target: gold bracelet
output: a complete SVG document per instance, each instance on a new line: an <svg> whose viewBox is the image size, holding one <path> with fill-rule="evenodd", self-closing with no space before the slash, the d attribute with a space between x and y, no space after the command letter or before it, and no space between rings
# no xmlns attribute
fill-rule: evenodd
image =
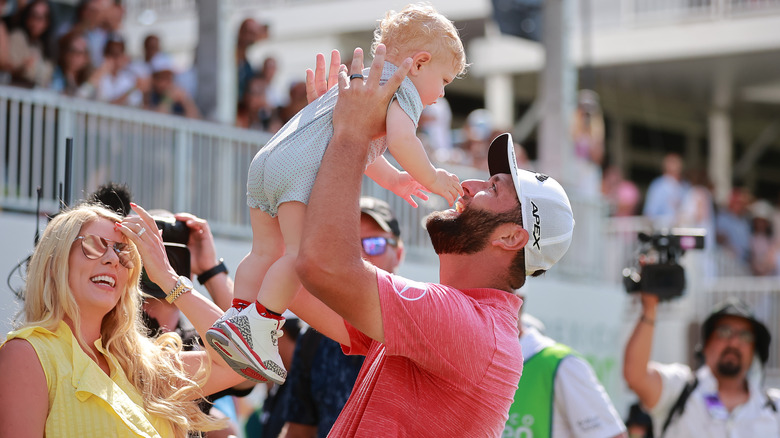
<svg viewBox="0 0 780 438"><path fill-rule="evenodd" d="M656 320L648 318L643 315L640 317L640 321L652 326L654 326Z"/></svg>

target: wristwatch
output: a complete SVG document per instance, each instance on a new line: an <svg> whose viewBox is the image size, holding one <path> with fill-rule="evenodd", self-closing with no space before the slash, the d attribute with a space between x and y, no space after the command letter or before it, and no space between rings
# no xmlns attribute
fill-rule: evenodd
<svg viewBox="0 0 780 438"><path fill-rule="evenodd" d="M177 282L173 290L166 296L166 300L168 303L172 303L182 295L191 291L194 287L193 282L187 277L182 275L178 277Z"/></svg>

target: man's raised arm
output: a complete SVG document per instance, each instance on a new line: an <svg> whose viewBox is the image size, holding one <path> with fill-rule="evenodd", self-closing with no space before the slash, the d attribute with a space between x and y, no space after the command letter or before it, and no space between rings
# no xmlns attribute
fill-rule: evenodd
<svg viewBox="0 0 780 438"><path fill-rule="evenodd" d="M364 83L361 78L350 79L344 67L339 72L339 95L333 116L334 133L322 161L309 201L297 264L297 271L305 288L363 333L381 342L384 338L375 269L361 259L359 232L361 184L370 140L384 133L387 104L412 65L408 58L384 85L379 84L386 49L381 44L376 50L368 80ZM361 49L355 49L350 73L360 74L363 68L363 54Z"/></svg>

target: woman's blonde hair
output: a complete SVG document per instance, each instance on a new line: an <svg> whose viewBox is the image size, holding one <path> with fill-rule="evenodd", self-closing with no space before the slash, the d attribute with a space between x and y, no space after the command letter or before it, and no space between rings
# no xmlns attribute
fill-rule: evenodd
<svg viewBox="0 0 780 438"><path fill-rule="evenodd" d="M416 51L425 50L435 54L452 56L456 76L463 76L468 66L466 62L465 51L458 32L453 23L429 4L425 3L408 4L402 11L398 12L392 10L388 11L375 31L371 50L374 55L376 48L380 43L387 47L388 58L411 56Z"/></svg>
<svg viewBox="0 0 780 438"><path fill-rule="evenodd" d="M142 269L140 256L134 244L130 242L133 265L129 270L128 280L116 306L103 318L101 329L102 346L115 357L129 380L143 398L145 408L151 415L169 420L177 436L185 436L188 430L214 430L224 426L222 422L206 415L198 408L197 401L202 395L198 384L204 382L211 364L205 362L195 377L188 378L179 354L182 350L182 341L178 334L166 333L155 339L148 338L141 318L139 282ZM53 331L66 316L73 322L74 335L85 352L94 358L91 348L82 337L80 326L80 311L69 285L69 256L84 225L100 220L121 221L120 216L100 206L89 204L82 204L59 214L48 224L29 263L24 294L24 327L39 326Z"/></svg>

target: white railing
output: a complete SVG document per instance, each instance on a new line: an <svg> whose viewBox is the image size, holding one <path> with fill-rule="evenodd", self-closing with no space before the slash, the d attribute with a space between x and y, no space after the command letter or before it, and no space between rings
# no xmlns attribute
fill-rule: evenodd
<svg viewBox="0 0 780 438"><path fill-rule="evenodd" d="M103 183L111 181L128 183L136 201L144 206L175 211L189 211L210 219L215 229L224 234L245 235L248 227L248 213L245 201L246 172L253 155L270 138L269 134L130 108L65 97L48 91L0 87L0 176L0 208L34 212L36 207L36 189L40 186L42 193L42 210L50 213L59 209L61 199L68 199L64 192L66 168L66 138L73 138L72 180L72 200L82 199Z"/></svg>

